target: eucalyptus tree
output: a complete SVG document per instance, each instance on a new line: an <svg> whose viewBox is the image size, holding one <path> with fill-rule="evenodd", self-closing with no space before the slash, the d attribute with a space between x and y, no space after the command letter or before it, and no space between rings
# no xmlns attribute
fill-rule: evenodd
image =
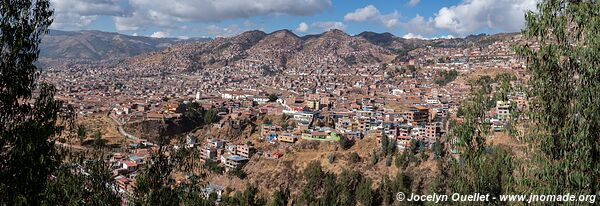
<svg viewBox="0 0 600 206"><path fill-rule="evenodd" d="M532 172L532 192L547 194L599 194L598 189L600 183L600 45L600 2L595 0L545 0L538 3L536 12L526 13L526 27L522 34L533 43L517 47L517 52L526 60L528 69L531 74L530 83L530 115L534 130L529 138L536 151Z"/></svg>

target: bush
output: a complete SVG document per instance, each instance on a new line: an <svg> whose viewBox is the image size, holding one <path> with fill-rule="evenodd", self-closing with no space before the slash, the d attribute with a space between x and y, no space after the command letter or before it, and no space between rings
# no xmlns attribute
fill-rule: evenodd
<svg viewBox="0 0 600 206"><path fill-rule="evenodd" d="M373 151L372 155L371 153L371 161L372 165L376 165L378 162L379 161L376 151Z"/></svg>
<svg viewBox="0 0 600 206"><path fill-rule="evenodd" d="M328 156L328 160L330 164L333 164L334 163L336 159L336 155L335 154L331 154Z"/></svg>
<svg viewBox="0 0 600 206"><path fill-rule="evenodd" d="M386 160L385 164L387 167L391 166L392 160L392 155L388 155L386 158Z"/></svg>
<svg viewBox="0 0 600 206"><path fill-rule="evenodd" d="M224 168L223 167L219 165L215 162L211 160L207 160L204 165L208 170L214 173L222 174L224 170Z"/></svg>
<svg viewBox="0 0 600 206"><path fill-rule="evenodd" d="M247 177L247 173L245 173L242 169L238 168L237 169L231 170L229 171L229 175L237 177L241 179L245 179Z"/></svg>
<svg viewBox="0 0 600 206"><path fill-rule="evenodd" d="M354 141L350 139L345 136L342 135L340 138L339 143L340 141L340 145L342 149L346 150L350 148L354 145Z"/></svg>
<svg viewBox="0 0 600 206"><path fill-rule="evenodd" d="M440 77L442 77L434 82L440 86L444 86L449 83L453 81L457 78L458 74L459 73L455 70L452 70L448 72L447 71L443 71L440 73Z"/></svg>
<svg viewBox="0 0 600 206"><path fill-rule="evenodd" d="M351 163L357 163L361 161L361 157L355 152L353 152L350 154L349 161Z"/></svg>
<svg viewBox="0 0 600 206"><path fill-rule="evenodd" d="M278 98L277 94L270 94L268 97L269 102L275 102L279 97Z"/></svg>

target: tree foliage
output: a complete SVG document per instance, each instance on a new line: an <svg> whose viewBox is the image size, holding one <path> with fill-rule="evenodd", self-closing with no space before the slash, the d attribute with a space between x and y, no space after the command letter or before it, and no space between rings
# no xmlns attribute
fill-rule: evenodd
<svg viewBox="0 0 600 206"><path fill-rule="evenodd" d="M76 163L61 165L53 174L44 192L42 201L44 205L95 205L99 206L118 205L121 201L121 197L115 193L117 189L108 166L103 161L95 160L85 160L83 156L78 156ZM103 159L103 157L95 154L96 159Z"/></svg>
<svg viewBox="0 0 600 206"><path fill-rule="evenodd" d="M441 154L439 164L442 172L437 179L432 185L431 189L436 192L445 193L451 193L470 194L474 193L489 194L495 197L501 194L508 194L513 191L515 183L513 158L509 151L497 146L493 146L486 144L486 140L490 132L490 124L485 121L486 104L486 100L480 88L475 90L472 95L463 105L465 111L461 122L456 124L452 127L448 138L449 150L443 152L448 153L458 153L458 158L443 158L448 155Z"/></svg>
<svg viewBox="0 0 600 206"><path fill-rule="evenodd" d="M457 78L459 73L456 70L446 71L445 70L439 73L440 77L434 82L440 86L444 86L453 81Z"/></svg>
<svg viewBox="0 0 600 206"><path fill-rule="evenodd" d="M341 135L340 138L339 142L342 149L345 150L350 149L354 144L354 140L350 139L345 135Z"/></svg>
<svg viewBox="0 0 600 206"><path fill-rule="evenodd" d="M0 202L10 205L19 204L39 205L42 198L42 194L46 187L47 177L59 166L60 158L54 146L52 138L57 136L65 127L61 123L72 118L73 113L65 109L62 102L54 99L55 89L52 85L38 82L38 69L35 64L39 54L38 46L51 23L52 11L48 0L29 1L25 0L3 0L0 5L0 149L0 180Z"/></svg>
<svg viewBox="0 0 600 206"><path fill-rule="evenodd" d="M529 83L531 88L530 94L531 118L535 126L530 139L539 151L534 163L537 169L533 170L532 192L548 194L599 194L600 176L600 111L598 93L600 89L600 23L600 5L598 1L545 0L538 3L537 12L529 12L526 16L526 28L523 32L524 36L537 42L537 46L529 45L517 47L517 52L527 60L527 67L531 75Z"/></svg>

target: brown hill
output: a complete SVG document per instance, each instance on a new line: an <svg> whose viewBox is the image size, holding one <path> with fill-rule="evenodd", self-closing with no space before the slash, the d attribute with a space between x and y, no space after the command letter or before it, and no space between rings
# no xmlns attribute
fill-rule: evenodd
<svg viewBox="0 0 600 206"><path fill-rule="evenodd" d="M316 66L320 63L334 63L340 65L350 65L390 61L394 56L389 50L374 44L359 36L350 36L339 30L332 30L319 35L314 35L301 38L288 30L281 30L269 34L259 31L249 31L230 38L220 38L207 42L178 45L171 47L160 52L154 52L140 55L125 61L125 66L132 67L167 69L176 69L180 68L191 69L200 69L206 67L228 66L243 61L253 62L257 64L277 65L283 67L299 67L307 64Z"/></svg>
<svg viewBox="0 0 600 206"><path fill-rule="evenodd" d="M364 32L355 36L351 36L340 30L335 29L319 34L300 37L288 30L281 30L268 34L261 31L248 31L236 36L228 38L219 38L206 42L199 42L175 45L159 52L147 53L130 58L120 66L135 68L144 68L176 71L181 70L191 71L208 68L237 65L244 65L285 68L326 68L333 65L340 67L367 64L405 61L407 57L407 52L416 49L427 47L461 47L486 46L492 43L516 35L514 34L480 35L469 36L464 38L425 40L400 38L388 33Z"/></svg>

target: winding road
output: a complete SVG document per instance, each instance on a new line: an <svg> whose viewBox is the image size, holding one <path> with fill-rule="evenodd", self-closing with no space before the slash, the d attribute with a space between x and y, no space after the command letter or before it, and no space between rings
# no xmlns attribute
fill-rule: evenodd
<svg viewBox="0 0 600 206"><path fill-rule="evenodd" d="M133 140L138 141L141 139L133 135L126 132L123 127L123 124L119 121L113 116L112 116L110 112L108 115L110 119L111 119L118 125L118 129L119 133L127 138Z"/></svg>

